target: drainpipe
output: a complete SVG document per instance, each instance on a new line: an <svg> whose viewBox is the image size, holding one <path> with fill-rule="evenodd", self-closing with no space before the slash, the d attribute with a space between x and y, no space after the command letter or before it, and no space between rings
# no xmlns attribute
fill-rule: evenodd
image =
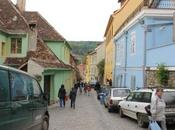
<svg viewBox="0 0 175 130"><path fill-rule="evenodd" d="M125 59L124 72L124 87L126 87L126 78L127 64L127 44L128 36L128 32L126 30L125 35Z"/></svg>
<svg viewBox="0 0 175 130"><path fill-rule="evenodd" d="M143 60L143 68L142 66L143 72L143 87L145 88L147 84L146 81L147 81L146 72L146 50L147 46L146 45L147 41L146 36L147 36L148 26L146 25L143 26L144 30L144 45L143 50L144 48L143 53L143 57L144 55Z"/></svg>

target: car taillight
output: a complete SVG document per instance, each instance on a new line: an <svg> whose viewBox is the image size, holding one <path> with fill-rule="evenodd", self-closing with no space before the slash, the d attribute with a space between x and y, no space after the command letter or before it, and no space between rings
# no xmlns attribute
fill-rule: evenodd
<svg viewBox="0 0 175 130"><path fill-rule="evenodd" d="M113 104L113 102L111 98L110 100L110 104Z"/></svg>

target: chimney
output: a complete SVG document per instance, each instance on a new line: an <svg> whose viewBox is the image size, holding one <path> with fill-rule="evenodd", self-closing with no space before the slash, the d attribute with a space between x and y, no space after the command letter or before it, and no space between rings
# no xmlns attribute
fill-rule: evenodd
<svg viewBox="0 0 175 130"><path fill-rule="evenodd" d="M20 11L23 12L25 11L26 0L17 0L17 6Z"/></svg>
<svg viewBox="0 0 175 130"><path fill-rule="evenodd" d="M28 47L28 51L36 51L37 45L37 22L35 21L31 21L29 24L29 29L30 27L29 34L29 42L27 43L29 43Z"/></svg>

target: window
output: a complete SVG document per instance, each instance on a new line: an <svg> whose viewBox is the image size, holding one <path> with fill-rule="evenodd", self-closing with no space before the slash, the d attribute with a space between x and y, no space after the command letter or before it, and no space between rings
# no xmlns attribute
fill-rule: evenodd
<svg viewBox="0 0 175 130"><path fill-rule="evenodd" d="M12 100L16 101L23 100L28 100L28 90L27 85L28 85L26 81L27 81L25 76L19 73L14 72L10 72L10 81L12 90L11 94L12 96Z"/></svg>
<svg viewBox="0 0 175 130"><path fill-rule="evenodd" d="M151 95L153 95L149 92L145 92L143 96L143 97L142 101L148 103L152 102L151 101Z"/></svg>
<svg viewBox="0 0 175 130"><path fill-rule="evenodd" d="M133 99L134 93L130 93L126 100L127 101L132 101Z"/></svg>
<svg viewBox="0 0 175 130"><path fill-rule="evenodd" d="M5 56L6 55L6 51L5 44L6 43L2 42L1 52L1 56Z"/></svg>
<svg viewBox="0 0 175 130"><path fill-rule="evenodd" d="M0 102L3 101L7 101L9 98L9 83L8 76L8 72L4 70L0 70Z"/></svg>
<svg viewBox="0 0 175 130"><path fill-rule="evenodd" d="M33 83L33 96L36 100L36 98L40 98L41 96L41 90L39 85L37 81L33 79L32 81Z"/></svg>
<svg viewBox="0 0 175 130"><path fill-rule="evenodd" d="M14 54L20 54L22 51L22 39L20 38L11 38L11 53Z"/></svg>
<svg viewBox="0 0 175 130"><path fill-rule="evenodd" d="M136 53L136 33L134 32L133 31L130 35L130 51L131 55L137 54Z"/></svg>
<svg viewBox="0 0 175 130"><path fill-rule="evenodd" d="M133 101L140 102L142 101L143 93L141 92L135 92L134 94Z"/></svg>

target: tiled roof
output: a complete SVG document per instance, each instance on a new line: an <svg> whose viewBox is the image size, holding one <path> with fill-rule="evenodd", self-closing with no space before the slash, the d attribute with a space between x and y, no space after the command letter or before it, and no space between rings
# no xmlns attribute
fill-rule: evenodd
<svg viewBox="0 0 175 130"><path fill-rule="evenodd" d="M38 33L41 38L45 41L45 40L58 41L65 41L65 39L54 29L55 28L51 26L38 12L24 12L24 16L27 20L29 23L35 21L37 23Z"/></svg>
<svg viewBox="0 0 175 130"><path fill-rule="evenodd" d="M10 1L12 0L0 0L0 29L4 29L10 31L18 30L19 31L26 31L28 30L28 26L27 22L23 16L21 14L16 8L14 4Z"/></svg>
<svg viewBox="0 0 175 130"><path fill-rule="evenodd" d="M17 58L13 57L7 58L5 62L3 63L7 65L12 65L17 67L18 68L22 65L30 60L30 59L34 61L40 65L45 68L49 67L50 68L70 68L70 67L66 65L56 57L43 41L40 39L39 40L38 38L37 47L36 51L29 51L26 57L22 58Z"/></svg>

